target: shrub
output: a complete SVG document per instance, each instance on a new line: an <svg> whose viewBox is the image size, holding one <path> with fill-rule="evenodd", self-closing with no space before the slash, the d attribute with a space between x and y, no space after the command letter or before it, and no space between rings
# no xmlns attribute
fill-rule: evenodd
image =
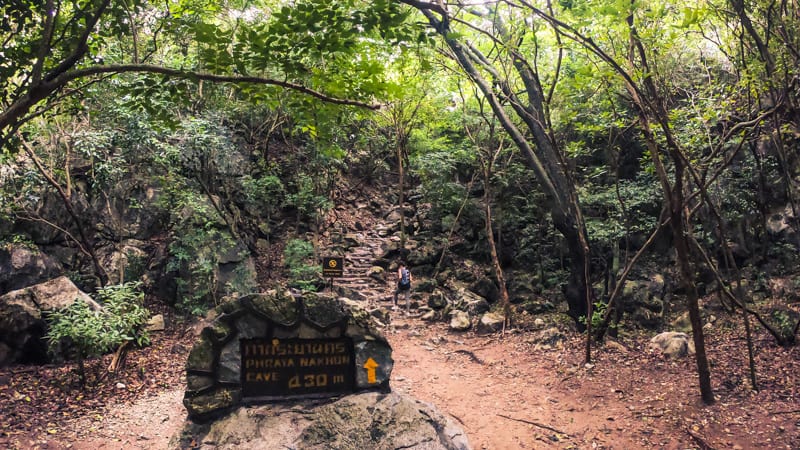
<svg viewBox="0 0 800 450"><path fill-rule="evenodd" d="M303 290L316 291L319 280L320 269L318 265L313 264L313 258L314 250L312 244L306 241L298 239L294 239L287 242L284 252L284 263L289 271L289 285Z"/></svg>
<svg viewBox="0 0 800 450"><path fill-rule="evenodd" d="M78 300L67 307L50 312L47 318L48 326L46 337L51 353L61 353L78 361L81 383L85 385L84 359L100 356L129 341L141 347L150 343L147 331L143 328L150 316L149 311L142 306L143 294L139 289L141 282L130 282L124 284L106 287L99 290L96 297L103 306L101 310L93 310L86 302Z"/></svg>

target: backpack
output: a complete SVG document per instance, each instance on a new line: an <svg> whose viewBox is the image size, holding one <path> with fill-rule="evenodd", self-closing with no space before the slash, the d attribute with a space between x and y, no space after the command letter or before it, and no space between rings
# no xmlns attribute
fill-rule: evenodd
<svg viewBox="0 0 800 450"><path fill-rule="evenodd" d="M401 271L401 275L400 284L404 285L410 285L410 272L406 269L402 269Z"/></svg>

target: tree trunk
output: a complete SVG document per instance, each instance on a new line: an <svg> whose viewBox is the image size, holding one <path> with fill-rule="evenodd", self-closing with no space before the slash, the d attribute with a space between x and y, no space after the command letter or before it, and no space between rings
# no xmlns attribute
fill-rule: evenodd
<svg viewBox="0 0 800 450"><path fill-rule="evenodd" d="M525 84L528 102L523 102L511 89L506 81L484 56L478 50L460 42L449 29L449 17L444 9L432 4L403 0L408 4L417 8L428 18L430 24L442 37L452 52L453 57L484 95L498 121L521 152L548 199L552 219L556 228L565 239L570 259L570 276L564 291L570 315L581 332L586 328L581 319L586 317L591 297L587 276L589 272L589 247L584 223L574 185L563 164L556 144L551 140L546 124L542 92L527 64L519 60L514 61L515 68ZM510 117L504 107L505 103L511 105L517 117L524 122L529 132L523 132ZM493 78L491 83L482 75L477 66L491 74ZM528 134L533 137L534 145L527 141ZM432 11L441 14L440 20Z"/></svg>
<svg viewBox="0 0 800 450"><path fill-rule="evenodd" d="M495 275L500 293L500 303L503 309L504 317L504 324L503 329L505 330L506 326L510 324L511 311L509 297L503 270L500 263L497 248L496 242L494 238L492 208L491 209L492 193L490 186L491 170L492 162L487 160L484 170L484 192L485 228L486 232Z"/></svg>
<svg viewBox="0 0 800 450"><path fill-rule="evenodd" d="M403 155L402 147L398 142L397 150L397 154L399 173L399 200L398 200L400 216L400 246L401 254L404 254L406 241L405 226L405 207L404 209L405 195L405 175Z"/></svg>

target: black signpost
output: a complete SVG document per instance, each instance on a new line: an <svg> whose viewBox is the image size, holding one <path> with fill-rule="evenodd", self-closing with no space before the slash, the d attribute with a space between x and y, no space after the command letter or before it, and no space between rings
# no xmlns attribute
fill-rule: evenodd
<svg viewBox="0 0 800 450"><path fill-rule="evenodd" d="M323 277L327 277L330 278L330 286L331 292L333 289L333 277L342 277L343 275L344 257L323 257L322 268Z"/></svg>
<svg viewBox="0 0 800 450"><path fill-rule="evenodd" d="M242 394L245 398L266 399L298 396L309 397L353 392L355 384L355 354L352 342L349 338L315 339L274 339L255 338L240 340L242 360L241 372Z"/></svg>

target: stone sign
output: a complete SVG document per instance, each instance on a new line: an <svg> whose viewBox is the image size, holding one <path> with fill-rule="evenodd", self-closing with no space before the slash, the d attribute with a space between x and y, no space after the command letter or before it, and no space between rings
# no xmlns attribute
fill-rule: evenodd
<svg viewBox="0 0 800 450"><path fill-rule="evenodd" d="M243 404L303 397L338 396L354 392L373 390L388 392L393 361L389 344L378 328L378 324L357 302L327 294L308 293L297 295L290 292L271 291L263 294L252 294L221 305L216 310L217 316L210 325L204 328L189 355L186 366L187 386L184 397L184 404L192 420L204 421L223 414Z"/></svg>

